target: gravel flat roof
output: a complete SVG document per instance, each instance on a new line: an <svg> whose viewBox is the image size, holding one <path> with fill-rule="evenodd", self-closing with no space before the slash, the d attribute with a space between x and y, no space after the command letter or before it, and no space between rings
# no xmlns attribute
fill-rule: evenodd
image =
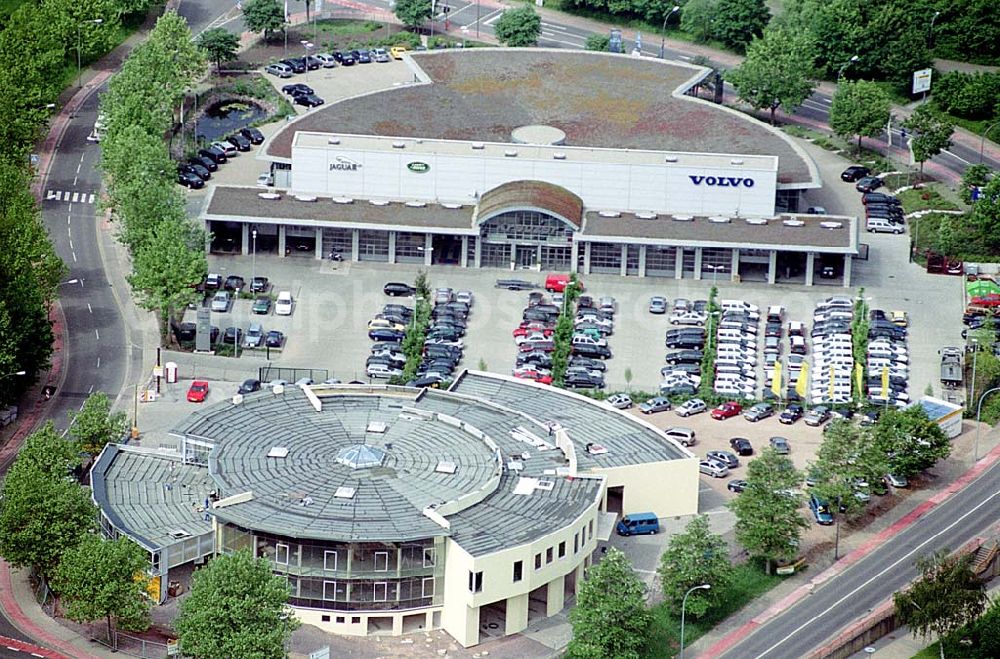
<svg viewBox="0 0 1000 659"><path fill-rule="evenodd" d="M324 107L288 124L267 143L266 155L289 160L295 131L493 142L511 142L514 129L530 125L549 125L564 131L566 145L629 149L777 156L779 160L778 185L819 186L818 175L806 156L784 134L740 112L678 93L707 75L706 68L649 58L636 58L606 53L549 49L477 49L415 53L411 55L416 76L430 84L414 84L350 98Z"/></svg>

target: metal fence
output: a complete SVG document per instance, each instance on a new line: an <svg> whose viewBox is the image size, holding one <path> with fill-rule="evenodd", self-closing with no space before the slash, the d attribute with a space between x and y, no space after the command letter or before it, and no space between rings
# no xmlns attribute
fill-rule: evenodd
<svg viewBox="0 0 1000 659"><path fill-rule="evenodd" d="M280 379L288 382L293 383L303 378L310 378L316 382L322 382L330 377L328 369L318 368L302 368L278 367L269 365L259 367L258 372L258 378L261 382L265 383Z"/></svg>
<svg viewBox="0 0 1000 659"><path fill-rule="evenodd" d="M106 633L106 626L94 624L89 627L89 635L92 640L114 651L125 655L147 659L163 659L169 655L167 644L142 638L118 631L113 632L113 642L109 643ZM98 630L102 628L104 633Z"/></svg>

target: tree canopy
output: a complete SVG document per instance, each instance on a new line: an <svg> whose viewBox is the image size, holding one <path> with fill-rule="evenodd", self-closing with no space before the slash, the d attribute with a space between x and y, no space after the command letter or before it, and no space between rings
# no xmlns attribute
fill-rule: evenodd
<svg viewBox="0 0 1000 659"><path fill-rule="evenodd" d="M926 104L921 104L915 110L911 116L904 120L903 125L911 133L910 146L914 158L920 165L920 171L922 175L925 161L932 158L951 146L951 137L954 131L954 124L943 116L932 107Z"/></svg>
<svg viewBox="0 0 1000 659"><path fill-rule="evenodd" d="M687 601L686 612L695 617L702 616L717 603L731 581L733 571L726 542L720 535L711 532L707 515L698 515L690 521L683 532L672 537L667 549L662 555L658 572L664 598L674 613L680 614L685 593L692 587L708 583L712 588L692 592Z"/></svg>
<svg viewBox="0 0 1000 659"><path fill-rule="evenodd" d="M860 484L880 481L889 470L886 453L874 443L872 430L842 419L831 421L825 430L813 470L813 476L816 482L813 488L820 497L832 502L839 502L841 510L849 515L853 515L865 508L865 502L856 493L867 494L867 489Z"/></svg>
<svg viewBox="0 0 1000 659"><path fill-rule="evenodd" d="M494 32L497 38L502 44L512 47L523 47L535 45L541 32L541 18L531 5L525 4L519 7L505 10L494 25Z"/></svg>
<svg viewBox="0 0 1000 659"><path fill-rule="evenodd" d="M397 0L395 5L394 12L395 16L406 26L412 29L421 26L425 21L431 17L432 9L431 0Z"/></svg>
<svg viewBox="0 0 1000 659"><path fill-rule="evenodd" d="M270 40L274 34L285 29L286 22L283 8L277 0L247 0L243 6L244 23L249 31L263 34L265 40Z"/></svg>
<svg viewBox="0 0 1000 659"><path fill-rule="evenodd" d="M807 35L785 30L779 27L766 29L762 38L755 37L747 46L745 59L740 66L726 74L726 78L736 88L739 98L759 110L768 109L771 114L771 124L775 123L775 112L778 107L784 107L787 112L791 112L810 96L815 88L813 63L814 57L813 44Z"/></svg>
<svg viewBox="0 0 1000 659"><path fill-rule="evenodd" d="M286 608L289 592L288 584L284 578L273 573L271 564L265 559L254 557L247 549L232 554L220 555L194 573L190 595L181 603L180 613L174 624L183 654L194 659L228 659L232 657L276 657L285 655L285 644L299 624Z"/></svg>
<svg viewBox="0 0 1000 659"><path fill-rule="evenodd" d="M197 43L211 61L215 62L217 71L221 71L222 62L230 61L236 58L240 44L239 37L224 28L216 27L202 32L197 39Z"/></svg>
<svg viewBox="0 0 1000 659"><path fill-rule="evenodd" d="M747 469L747 484L742 494L730 502L729 506L736 517L735 533L737 541L753 556L765 559L769 570L773 559L791 559L798 551L800 533L809 524L799 512L802 494L796 494L802 482L802 476L787 457L776 453L771 448L765 448L757 458L749 462Z"/></svg>
<svg viewBox="0 0 1000 659"><path fill-rule="evenodd" d="M71 413L71 434L79 444L79 450L94 456L100 453L104 446L110 443L118 441L123 437L128 427L128 423L124 412L112 413L111 408L111 401L104 392L94 392L85 401L81 410Z"/></svg>
<svg viewBox="0 0 1000 659"><path fill-rule="evenodd" d="M886 467L889 473L898 474L910 478L927 469L933 467L938 461L949 457L951 449L951 442L937 423L928 418L923 408L918 405L901 410L889 409L883 412L872 430L873 438L873 453L885 456Z"/></svg>
<svg viewBox="0 0 1000 659"><path fill-rule="evenodd" d="M743 51L752 38L761 36L770 19L770 12L764 0L716 0L715 9L716 13L712 29L712 36L727 46L739 52Z"/></svg>
<svg viewBox="0 0 1000 659"><path fill-rule="evenodd" d="M891 101L886 92L872 82L861 80L853 82L841 79L833 96L829 116L830 127L836 134L846 139L857 135L857 147L860 151L862 137L876 137L887 125L890 118Z"/></svg>
<svg viewBox="0 0 1000 659"><path fill-rule="evenodd" d="M570 619L573 629L573 638L569 644L567 656L573 658L584 658L613 657L617 659L638 659L646 643L646 633L651 622L651 615L645 605L645 586L635 573L626 556L618 549L611 547L598 564L587 570L587 578L582 584L578 584L579 592L576 605L570 612Z"/></svg>

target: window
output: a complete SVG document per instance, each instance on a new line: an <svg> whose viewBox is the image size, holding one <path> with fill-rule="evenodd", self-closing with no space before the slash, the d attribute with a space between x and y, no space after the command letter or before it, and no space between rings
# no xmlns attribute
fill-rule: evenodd
<svg viewBox="0 0 1000 659"><path fill-rule="evenodd" d="M345 623L346 618L343 616L336 616L335 620L337 624L341 624Z"/></svg>
<svg viewBox="0 0 1000 659"><path fill-rule="evenodd" d="M578 553L579 549L579 533L574 534L574 554Z"/></svg>
<svg viewBox="0 0 1000 659"><path fill-rule="evenodd" d="M566 541L561 541L558 546L558 558L563 559L566 555Z"/></svg>
<svg viewBox="0 0 1000 659"><path fill-rule="evenodd" d="M594 535L594 521L595 520L591 519L588 526L589 526L589 533L592 538Z"/></svg>
<svg viewBox="0 0 1000 659"><path fill-rule="evenodd" d="M378 601L383 602L388 600L388 582L374 582L374 601Z"/></svg>
<svg viewBox="0 0 1000 659"><path fill-rule="evenodd" d="M483 583L483 571L475 572L469 571L469 588L470 592L481 592Z"/></svg>
<svg viewBox="0 0 1000 659"><path fill-rule="evenodd" d="M337 601L337 581L323 581L323 600L328 601Z"/></svg>
<svg viewBox="0 0 1000 659"><path fill-rule="evenodd" d="M426 577L422 579L422 589L421 596L424 598L433 598L435 589L435 581L434 577Z"/></svg>
<svg viewBox="0 0 1000 659"><path fill-rule="evenodd" d="M361 620L361 616L352 616L351 620L351 624L360 624Z"/></svg>
<svg viewBox="0 0 1000 659"><path fill-rule="evenodd" d="M435 562L436 556L434 548L425 548L423 552L423 567L427 568L435 566Z"/></svg>
<svg viewBox="0 0 1000 659"><path fill-rule="evenodd" d="M585 546L587 542L587 530L586 526L582 528L581 535L581 543L584 547Z"/></svg>
<svg viewBox="0 0 1000 659"><path fill-rule="evenodd" d="M553 549L554 548L550 547L546 549L546 564L552 563L553 559Z"/></svg>
<svg viewBox="0 0 1000 659"><path fill-rule="evenodd" d="M337 570L337 552L328 550L324 552L324 570L333 571Z"/></svg>
<svg viewBox="0 0 1000 659"><path fill-rule="evenodd" d="M374 567L375 571L388 571L388 566L389 552L379 551L374 554Z"/></svg>
<svg viewBox="0 0 1000 659"><path fill-rule="evenodd" d="M275 562L278 564L287 565L289 564L289 547L287 544L277 543L276 548Z"/></svg>
<svg viewBox="0 0 1000 659"><path fill-rule="evenodd" d="M523 561L515 561L513 565L513 582L520 582L523 578Z"/></svg>
<svg viewBox="0 0 1000 659"><path fill-rule="evenodd" d="M534 559L534 567L536 571L542 567L542 557L541 553L536 553Z"/></svg>
<svg viewBox="0 0 1000 659"><path fill-rule="evenodd" d="M329 615L322 615L321 617L321 621L324 622L330 622L330 618L331 619Z"/></svg>

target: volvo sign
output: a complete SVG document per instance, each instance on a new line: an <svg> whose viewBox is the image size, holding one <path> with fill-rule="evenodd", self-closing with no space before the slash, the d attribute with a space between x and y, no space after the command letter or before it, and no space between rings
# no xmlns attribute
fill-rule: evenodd
<svg viewBox="0 0 1000 659"><path fill-rule="evenodd" d="M755 184L753 179L742 177L725 177L689 175L690 180L697 186L703 185L718 187L739 187L752 188Z"/></svg>

